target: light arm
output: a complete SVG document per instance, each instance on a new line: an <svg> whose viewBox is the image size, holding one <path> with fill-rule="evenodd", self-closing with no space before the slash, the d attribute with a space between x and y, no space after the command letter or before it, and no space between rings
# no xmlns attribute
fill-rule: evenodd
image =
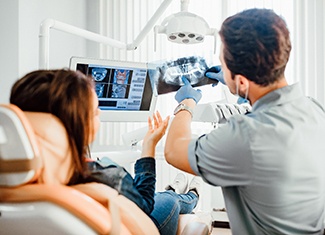
<svg viewBox="0 0 325 235"><path fill-rule="evenodd" d="M49 69L49 47L50 33L50 29L54 29L75 35L85 38L89 40L105 44L114 47L122 49L131 50L135 50L138 46L143 40L148 33L153 27L156 22L170 4L172 0L164 0L161 4L157 10L134 41L129 44L124 43L114 39L89 31L64 23L51 19L47 19L42 22L40 27L39 42L39 69Z"/></svg>
<svg viewBox="0 0 325 235"><path fill-rule="evenodd" d="M144 38L149 32L153 27L154 25L167 8L170 4L172 0L166 0L164 1L163 1L157 10L154 14L150 19L142 30L137 37L132 43L127 45L127 50L133 50L137 49L138 45L142 42Z"/></svg>
<svg viewBox="0 0 325 235"><path fill-rule="evenodd" d="M47 19L42 22L40 29L39 42L39 65L40 69L49 69L49 45L50 33L50 29L55 29L64 32L79 36L87 39L93 41L110 45L117 48L126 49L126 44L114 39L109 38L77 27L64 23L51 19Z"/></svg>

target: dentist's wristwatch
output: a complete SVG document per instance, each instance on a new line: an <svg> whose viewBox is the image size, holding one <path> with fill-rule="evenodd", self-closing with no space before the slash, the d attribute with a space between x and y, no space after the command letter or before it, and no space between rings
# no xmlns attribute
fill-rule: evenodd
<svg viewBox="0 0 325 235"><path fill-rule="evenodd" d="M191 108L186 105L182 103L179 103L177 107L176 107L174 111L174 115L175 115L181 111L186 111L190 113L191 117L193 117L193 112Z"/></svg>

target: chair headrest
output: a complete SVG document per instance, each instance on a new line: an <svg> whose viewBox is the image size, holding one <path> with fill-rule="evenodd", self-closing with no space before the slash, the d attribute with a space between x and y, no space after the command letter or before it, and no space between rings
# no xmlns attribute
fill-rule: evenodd
<svg viewBox="0 0 325 235"><path fill-rule="evenodd" d="M0 186L16 186L33 181L37 178L40 172L42 164L38 147L35 135L31 126L24 114L19 108L14 105L0 105Z"/></svg>
<svg viewBox="0 0 325 235"><path fill-rule="evenodd" d="M68 136L64 127L58 118L48 113L28 112L22 112L19 108L11 104L9 105L0 105L0 186L5 186L9 187L16 186L32 182L36 182L46 184L67 184L73 172L71 153L68 142Z"/></svg>

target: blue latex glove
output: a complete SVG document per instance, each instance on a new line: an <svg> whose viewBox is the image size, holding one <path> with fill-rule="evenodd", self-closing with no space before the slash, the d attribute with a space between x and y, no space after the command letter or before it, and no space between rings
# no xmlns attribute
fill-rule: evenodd
<svg viewBox="0 0 325 235"><path fill-rule="evenodd" d="M180 88L179 89L176 93L175 98L177 101L179 103L185 99L193 99L197 104L199 101L202 97L201 90L197 89L197 90L192 87L190 83L187 79L186 77L182 76L182 81L183 81L185 85Z"/></svg>
<svg viewBox="0 0 325 235"><path fill-rule="evenodd" d="M217 80L223 84L225 85L224 76L223 77L223 72L220 65L216 65L218 66L214 66L206 70L205 75L207 77L211 79ZM216 84L211 85L214 86L218 84Z"/></svg>
<svg viewBox="0 0 325 235"><path fill-rule="evenodd" d="M213 79L217 80L223 84L226 85L224 79L223 72L220 65L216 65L218 66L214 66L206 70L205 75L207 77L211 79ZM237 105L238 104L248 103L249 101L247 99L240 97L239 97L237 101ZM216 84L211 85L214 86L218 84Z"/></svg>
<svg viewBox="0 0 325 235"><path fill-rule="evenodd" d="M239 97L237 100L237 104L249 103L250 102L246 99L242 97Z"/></svg>

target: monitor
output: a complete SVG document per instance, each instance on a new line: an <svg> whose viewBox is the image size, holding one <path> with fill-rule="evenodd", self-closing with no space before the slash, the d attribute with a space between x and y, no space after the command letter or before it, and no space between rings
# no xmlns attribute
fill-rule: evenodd
<svg viewBox="0 0 325 235"><path fill-rule="evenodd" d="M70 70L78 70L87 75L91 75L95 82L95 88L99 101L99 107L101 111L100 118L102 122L146 122L149 116L153 114L156 104L157 97L154 91L154 87L151 83L149 75L149 70L146 63L98 59L79 57L72 57L70 60Z"/></svg>

